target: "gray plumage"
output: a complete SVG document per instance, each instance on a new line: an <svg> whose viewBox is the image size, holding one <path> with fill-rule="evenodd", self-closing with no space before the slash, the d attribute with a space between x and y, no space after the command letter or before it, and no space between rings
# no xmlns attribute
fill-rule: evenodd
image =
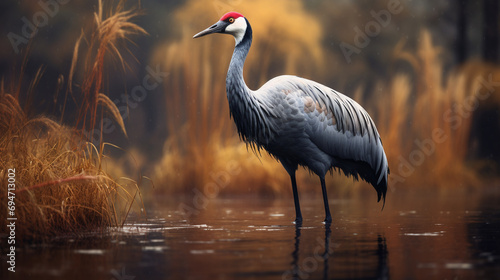
<svg viewBox="0 0 500 280"><path fill-rule="evenodd" d="M332 169L340 169L347 175L363 179L372 184L377 192L379 201L383 196L384 204L387 188L388 164L381 140L374 123L368 114L360 105L350 98L332 89L313 81L294 76L279 76L265 83L260 89L253 91L246 86L243 76L243 66L252 41L252 30L247 20L242 17L245 21L242 25L246 24L244 32L227 32L236 37L236 46L230 63L226 81L226 89L230 112L235 122L240 137L256 149L264 149L280 161L291 177L298 223L302 220L296 187L295 173L299 165L308 168L320 177L323 192L327 222L331 221L324 179L327 172ZM202 31L194 37L203 36ZM218 23L225 23L222 19Z"/></svg>

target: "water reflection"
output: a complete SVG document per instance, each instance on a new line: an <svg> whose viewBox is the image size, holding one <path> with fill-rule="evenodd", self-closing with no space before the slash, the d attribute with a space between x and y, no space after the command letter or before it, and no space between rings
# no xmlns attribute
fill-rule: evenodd
<svg viewBox="0 0 500 280"><path fill-rule="evenodd" d="M500 233L500 208L497 195L483 200L463 199L453 201L434 199L431 207L418 207L420 200L402 199L386 206L385 212L375 211L376 203L366 205L357 201L330 201L334 210L332 224L323 224L323 210L315 199L302 202L305 221L301 226L292 224L294 213L293 203L288 200L246 200L239 198L222 200L211 200L204 211L185 220L178 210L178 201L158 200L158 204L150 209L148 218L132 217L123 228L115 230L104 236L99 233L83 234L79 237L60 237L49 245L26 246L18 251L18 270L15 275L0 272L0 279L24 279L28 277L40 279L118 279L117 274L138 279L365 279L441 279L445 278L492 279L500 273L500 248L498 240Z"/></svg>
<svg viewBox="0 0 500 280"><path fill-rule="evenodd" d="M389 275L388 256L388 252L387 247L386 240L384 235L379 235L377 239L378 245L377 255L378 257L379 262L377 268L377 274L379 277L379 279L389 279Z"/></svg>
<svg viewBox="0 0 500 280"><path fill-rule="evenodd" d="M329 269L328 260L331 252L330 247L330 239L331 231L330 227L331 225L330 223L326 223L325 226L325 247L324 245L325 250L323 254L324 264L324 273L323 275L324 279L328 279L328 271Z"/></svg>
<svg viewBox="0 0 500 280"><path fill-rule="evenodd" d="M365 242L370 245L365 249L359 250L356 245L351 247L348 243L357 244L360 240L342 240L340 237L337 243L332 233L331 224L327 223L324 226L324 234L323 238L317 237L315 247L310 244L304 244L305 248L301 253L301 237L302 225L297 225L295 229L294 245L294 249L291 254L292 258L291 269L283 273L282 279L311 279L311 275L314 274L314 279L351 278L351 269L345 270L345 264L349 267L356 267L356 278L364 278L385 279L389 279L388 253L385 235L382 233L377 236L375 240ZM345 261L346 256L357 256L355 255L363 256L363 258L353 258L346 262ZM322 271L322 274L315 275L315 271ZM374 264L371 268L369 264ZM330 263L334 264L331 268ZM339 243L344 241L344 244Z"/></svg>
<svg viewBox="0 0 500 280"><path fill-rule="evenodd" d="M302 224L298 224L297 226L296 224L295 235L295 239L294 250L292 253L292 260L293 258L292 264L292 268L291 273L293 277L292 279L298 279L300 273L300 269L298 264L299 256L300 241L301 229ZM287 274L288 273L283 274L286 276Z"/></svg>
<svg viewBox="0 0 500 280"><path fill-rule="evenodd" d="M319 242L314 249L314 254L305 258L299 264L299 258L300 238L301 234L302 224L296 225L295 234L295 239L294 250L292 253L293 262L292 260L292 268L290 271L286 271L283 275L283 279L308 279L310 273L318 269L319 264L318 263L322 261L323 263L323 279L328 279L329 266L328 261L330 255L333 251L333 248L330 248L331 223L325 223L324 245L322 249ZM320 250L324 250L322 254L320 254Z"/></svg>

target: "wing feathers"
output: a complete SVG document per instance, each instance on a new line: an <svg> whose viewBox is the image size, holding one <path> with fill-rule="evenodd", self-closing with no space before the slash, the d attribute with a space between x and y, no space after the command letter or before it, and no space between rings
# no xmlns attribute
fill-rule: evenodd
<svg viewBox="0 0 500 280"><path fill-rule="evenodd" d="M312 129L310 139L324 152L337 159L337 167L341 168L347 175L352 175L356 178L359 176L373 185L379 194L385 198L385 194L387 187L387 182L388 166L386 156L375 125L373 121L366 111L356 102L350 98L334 90L320 84L307 80L303 79L300 85L312 83L314 85L298 86L304 94L303 98L308 97L312 98L321 107L325 107L324 115L332 114L337 123L331 123L328 129ZM310 120L316 122L324 122L319 118L316 120ZM360 165L355 163L360 161Z"/></svg>
<svg viewBox="0 0 500 280"><path fill-rule="evenodd" d="M379 199L386 195L388 168L387 159L378 133L374 123L369 115L360 105L350 98L330 88L309 80L293 76L280 76L271 80L255 93L258 99L262 101L263 114L259 118L272 117L274 126L272 128L278 136L282 130L279 126L286 125L289 129L299 124L306 125L305 132L309 139L322 153L316 158L329 168L339 168L347 175L351 175L356 178L360 177L373 185L377 191ZM307 159L296 159L297 155L292 154L290 159L305 163ZM304 116L302 122L297 119L300 115ZM298 115L295 108L299 109ZM310 154L303 157L311 157Z"/></svg>

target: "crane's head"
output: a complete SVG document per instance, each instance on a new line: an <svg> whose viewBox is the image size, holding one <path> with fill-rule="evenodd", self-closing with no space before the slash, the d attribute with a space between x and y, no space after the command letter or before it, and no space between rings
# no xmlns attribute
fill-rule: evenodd
<svg viewBox="0 0 500 280"><path fill-rule="evenodd" d="M230 12L223 15L220 20L208 28L200 32L193 36L193 38L201 37L209 34L218 33L229 34L233 35L235 39L237 44L241 42L247 33L247 29L250 30L248 22L243 16L242 14L235 12Z"/></svg>

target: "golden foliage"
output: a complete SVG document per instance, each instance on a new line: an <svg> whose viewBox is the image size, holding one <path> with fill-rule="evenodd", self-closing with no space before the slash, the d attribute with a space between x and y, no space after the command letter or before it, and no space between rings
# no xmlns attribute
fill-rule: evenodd
<svg viewBox="0 0 500 280"><path fill-rule="evenodd" d="M386 95L374 98L366 106L376 113L376 122L387 154L391 172L390 177L393 189L398 184L429 186L452 187L477 185L479 180L473 167L467 164L471 126L474 112L484 103L482 96L487 96L492 101L499 96L485 86L491 74L500 74L499 69L491 69L486 73L484 64L480 67L484 71L469 71L470 66L456 69L443 78L443 66L440 57L440 48L433 45L430 33L424 30L420 36L420 43L416 54L403 51L401 45L396 48L396 57L408 62L416 72L412 81L409 76L400 74L393 79Z"/></svg>
<svg viewBox="0 0 500 280"><path fill-rule="evenodd" d="M125 62L118 48L117 44L122 41L130 41L129 36L133 35L148 34L145 30L136 24L131 22L131 19L139 15L140 11L128 10L124 10L124 1L120 1L114 10L112 7L107 17L103 18L103 5L101 0L99 0L98 11L94 13L94 17L95 25L92 29L90 43L85 58L85 70L82 85L83 98L79 115L79 120L82 124L83 129L93 130L96 122L98 101L100 92L102 91L104 70L104 60L107 54L114 55L121 64L123 68L127 68ZM78 52L81 41L81 36L78 40L74 50L73 63L77 61ZM73 81L73 66L71 67L69 80ZM89 124L87 128L86 124L87 120ZM102 104L107 105L110 103L103 103Z"/></svg>
<svg viewBox="0 0 500 280"><path fill-rule="evenodd" d="M14 193L15 199L16 235L20 240L41 238L64 232L76 232L99 228L119 223L113 209L111 195L117 192L118 185L102 171L98 169L95 160L100 158L87 153L93 150L80 150L72 129L62 126L47 118L41 117L28 120L14 96L1 92L0 97L0 112L3 121L0 127L2 134L0 145L0 180L7 183L8 169L15 169L16 189ZM1 184L2 192L0 199L2 204L1 219L1 226L6 227L7 218L7 184Z"/></svg>
<svg viewBox="0 0 500 280"><path fill-rule="evenodd" d="M105 144L101 139L99 148L84 140L76 127L67 127L45 116L30 117L27 105L23 110L18 100L23 69L21 69L19 84L10 87L11 94L4 88L3 81L0 93L0 181L7 182L9 170L15 170L15 189L10 192L9 196L15 196L16 237L18 241L40 239L63 233L74 233L122 225L138 191L137 183L129 180L135 194L129 192L103 169ZM85 129L85 120L90 119L92 130L96 120L96 111L98 104L109 111L125 133L125 127L116 105L105 95L98 92L102 88L105 55L112 51L123 65L122 57L115 44L117 39L127 39L130 34L145 33L143 29L127 21L138 14L131 11L123 11L122 1L106 20L102 16L102 4L99 0L99 10L96 14L96 29L91 39L85 62L87 67L83 74L82 92L84 103L79 115ZM75 45L65 100L67 100L68 93L72 93L73 77L77 69L78 55L84 32ZM6 227L8 211L8 197L7 184L2 183L0 198L1 205L0 226ZM28 100L42 75L41 67L28 89Z"/></svg>

